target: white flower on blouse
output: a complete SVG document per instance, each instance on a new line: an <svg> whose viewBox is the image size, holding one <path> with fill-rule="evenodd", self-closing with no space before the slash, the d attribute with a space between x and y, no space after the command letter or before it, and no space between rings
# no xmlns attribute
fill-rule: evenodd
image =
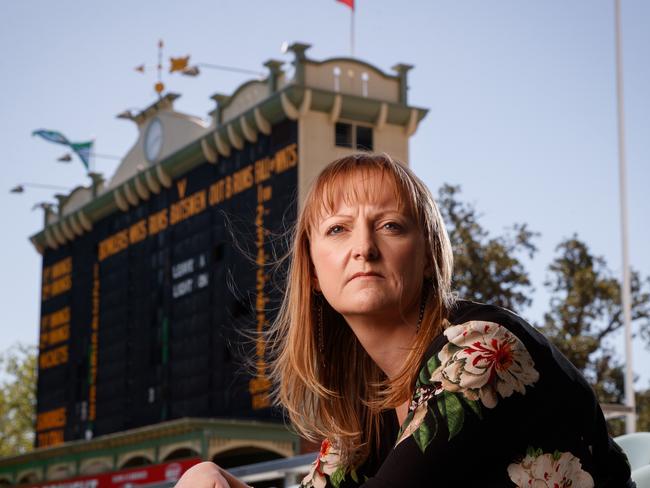
<svg viewBox="0 0 650 488"><path fill-rule="evenodd" d="M462 392L468 400L480 400L485 407L494 408L498 402L497 393L503 398L510 396L515 391L525 394L525 386L534 384L539 378L539 373L535 370L532 358L520 340L506 328L496 323L483 321L470 321L465 323L447 328L444 333L449 341L441 350L438 356L442 364L432 373L431 381L441 383L444 390L452 392Z"/></svg>
<svg viewBox="0 0 650 488"><path fill-rule="evenodd" d="M510 479L515 483L517 487L536 488L594 488L594 481L590 474L583 470L579 459L569 452L559 452L542 454L538 453L530 453L519 463L510 464L507 469Z"/></svg>
<svg viewBox="0 0 650 488"><path fill-rule="evenodd" d="M331 444L329 440L326 439L322 442L320 451L316 459L312 464L310 471L302 481L301 488L324 488L328 485L325 475L331 475L339 468L340 458L338 450Z"/></svg>

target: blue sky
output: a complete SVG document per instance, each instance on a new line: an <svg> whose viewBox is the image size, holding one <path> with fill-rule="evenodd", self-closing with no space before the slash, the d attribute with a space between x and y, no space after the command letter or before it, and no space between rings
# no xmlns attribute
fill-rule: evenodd
<svg viewBox="0 0 650 488"><path fill-rule="evenodd" d="M355 55L385 70L399 62L415 65L409 76L409 103L431 109L411 141L411 165L435 193L443 183L462 185L462 199L473 203L483 215L481 222L494 234L519 221L540 232L538 256L528 265L536 290L533 306L520 312L532 322L540 321L549 299L542 283L558 242L576 232L596 254L605 257L613 274L621 275L621 255L617 155L613 0L490 0L419 1L357 0ZM218 0L85 2L81 0L0 2L0 137L4 158L0 203L3 240L0 256L0 307L4 314L0 351L18 341L36 344L39 312L40 257L26 239L42 227L42 212L30 210L36 202L53 200L51 191L32 189L21 195L8 194L13 185L25 182L71 186L88 183L80 163L58 164L61 148L31 137L31 131L41 127L61 130L73 141L95 137L97 153L124 156L137 137L134 124L114 118L121 110L144 108L155 100L153 74L140 75L132 69L141 63L155 64L158 38L165 39L165 56L192 55L192 61L226 65L263 71L261 64L270 58L291 60L279 50L283 40L312 43L309 55L316 59L349 54L349 9L333 0ZM648 185L650 181L650 62L650 1L622 0L623 49L631 265L645 276L650 275ZM205 69L198 79L166 75L167 89L183 95L175 104L179 110L205 118L214 105L209 97L217 92L229 94L248 76ZM643 375L637 386L649 386L650 352L637 344L634 363L636 373ZM97 158L95 168L110 177L118 162Z"/></svg>

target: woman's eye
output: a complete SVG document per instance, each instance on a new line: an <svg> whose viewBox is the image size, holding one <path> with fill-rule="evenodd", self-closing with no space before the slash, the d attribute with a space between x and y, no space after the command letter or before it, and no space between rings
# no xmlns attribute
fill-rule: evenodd
<svg viewBox="0 0 650 488"><path fill-rule="evenodd" d="M387 222L382 225L382 228L388 230L393 231L397 231L401 230L401 226L398 224L394 222Z"/></svg>
<svg viewBox="0 0 650 488"><path fill-rule="evenodd" d="M339 234L343 229L343 227L339 225L334 225L330 227L327 232L327 235Z"/></svg>

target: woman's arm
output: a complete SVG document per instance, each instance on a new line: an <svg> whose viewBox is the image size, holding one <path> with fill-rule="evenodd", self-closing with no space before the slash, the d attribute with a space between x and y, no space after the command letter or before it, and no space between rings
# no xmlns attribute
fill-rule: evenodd
<svg viewBox="0 0 650 488"><path fill-rule="evenodd" d="M182 476L175 486L175 488L251 488L247 485L222 468L211 462L202 462L192 467L187 471Z"/></svg>

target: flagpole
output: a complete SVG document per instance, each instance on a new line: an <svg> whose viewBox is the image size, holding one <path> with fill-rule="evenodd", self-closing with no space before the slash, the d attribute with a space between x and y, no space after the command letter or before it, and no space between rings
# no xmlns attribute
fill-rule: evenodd
<svg viewBox="0 0 650 488"><path fill-rule="evenodd" d="M354 25L355 11L355 7L351 8L351 17L350 38L350 51L351 57L354 57Z"/></svg>
<svg viewBox="0 0 650 488"><path fill-rule="evenodd" d="M622 47L620 27L620 0L615 0L615 28L616 50L616 78L617 100L618 140L620 209L621 225L622 255L623 277L621 289L625 336L625 402L627 407L632 410L626 414L626 433L636 432L636 420L635 397L633 381L633 352L632 347L630 274L628 248L628 220L627 203L626 170L623 89Z"/></svg>

